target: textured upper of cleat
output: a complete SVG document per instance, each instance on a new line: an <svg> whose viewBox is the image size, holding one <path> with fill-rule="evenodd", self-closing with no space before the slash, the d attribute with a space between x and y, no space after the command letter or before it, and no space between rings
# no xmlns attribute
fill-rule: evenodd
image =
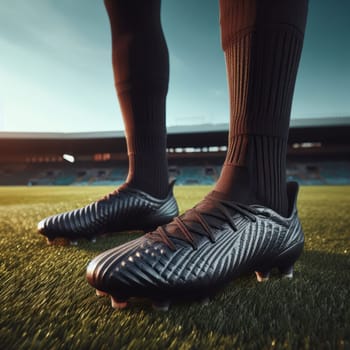
<svg viewBox="0 0 350 350"><path fill-rule="evenodd" d="M91 261L87 268L87 279L92 286L110 293L118 293L122 296L159 297L186 297L192 294L202 294L214 286L218 286L245 272L259 270L275 263L286 254L294 254L293 249L302 249L304 238L300 222L297 216L296 204L297 186L290 184L289 191L291 208L289 217L285 218L268 208L257 205L242 207L221 203L225 207L215 212L215 201L196 206L197 213L188 217L185 213L179 223L176 219L162 228L163 234L157 230L142 237L102 253ZM225 212L225 217L220 216L220 210ZM175 231L177 226L181 226L181 230ZM164 231L167 236L163 237Z"/></svg>
<svg viewBox="0 0 350 350"><path fill-rule="evenodd" d="M169 191L167 197L163 199L156 198L142 191L125 186L99 200L88 205L82 208L59 214L48 217L39 222L38 227L38 231L50 239L57 237L64 237L73 239L84 238L90 238L100 234L129 230L142 230L146 231L167 223L178 214L178 209L176 201L173 195L173 189L174 181L169 185Z"/></svg>

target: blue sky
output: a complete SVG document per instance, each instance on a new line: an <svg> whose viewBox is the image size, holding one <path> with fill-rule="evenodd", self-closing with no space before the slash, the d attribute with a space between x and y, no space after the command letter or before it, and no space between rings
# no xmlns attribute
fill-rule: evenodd
<svg viewBox="0 0 350 350"><path fill-rule="evenodd" d="M109 24L102 0L4 0L0 6L0 131L39 131L64 132L122 130L123 126L119 108L114 89L111 61L111 48ZM224 59L220 44L217 0L162 0L162 20L170 54L171 75L167 106L167 126L190 124L223 123L228 121L228 101ZM350 0L311 0L304 48L297 81L291 118L301 118L350 116L350 19Z"/></svg>

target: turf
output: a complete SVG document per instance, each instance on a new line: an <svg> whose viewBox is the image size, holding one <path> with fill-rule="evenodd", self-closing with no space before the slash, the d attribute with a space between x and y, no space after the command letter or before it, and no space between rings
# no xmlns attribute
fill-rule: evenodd
<svg viewBox="0 0 350 350"><path fill-rule="evenodd" d="M85 268L90 259L104 250L136 237L138 233L125 233L98 240L96 244L85 242L77 247L47 246L43 238L36 233L36 225L39 219L51 214L81 206L112 190L105 187L44 187L40 188L2 187L0 194L0 349L224 349L350 349L350 187L302 187L299 201L299 210L306 237L305 251L296 265L295 278L290 281L280 280L276 275L268 283L258 284L252 274L231 282L207 307L196 304L182 304L173 306L167 313L155 312L147 301L141 301L122 311L113 311L107 298L97 298L85 279ZM176 193L181 211L190 207L208 191L209 187L176 187Z"/></svg>

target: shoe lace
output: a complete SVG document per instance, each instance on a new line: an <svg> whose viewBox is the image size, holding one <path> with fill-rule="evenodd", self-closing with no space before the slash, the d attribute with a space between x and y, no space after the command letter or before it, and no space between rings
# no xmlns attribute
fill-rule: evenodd
<svg viewBox="0 0 350 350"><path fill-rule="evenodd" d="M194 237L194 233L208 238L213 244L215 241L214 229L221 227L209 218L217 219L222 222L227 222L234 231L237 231L238 229L233 219L233 213L237 213L245 217L254 222L256 221L256 217L259 213L252 207L236 202L214 198L209 195L203 201L213 202L215 210L205 210L197 209L198 205L187 211L181 216L177 217L170 223L166 225L160 226L154 231L148 234L153 241L160 241L166 244L171 250L176 250L176 247L172 239L176 239L184 241L190 244L194 249L198 249Z"/></svg>

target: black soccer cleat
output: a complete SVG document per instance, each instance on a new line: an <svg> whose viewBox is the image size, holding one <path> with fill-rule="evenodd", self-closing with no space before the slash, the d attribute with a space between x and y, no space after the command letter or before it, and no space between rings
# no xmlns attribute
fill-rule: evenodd
<svg viewBox="0 0 350 350"><path fill-rule="evenodd" d="M172 302L180 300L207 300L221 287L240 275L252 272L256 272L259 281L266 280L271 269L278 268L285 277L292 277L293 266L303 250L304 238L296 207L296 200L298 189L297 183L288 183L288 190L290 214L286 219L268 208L258 205L245 205L221 199L213 192L192 209L166 225L159 227L153 232L115 248L108 250L94 258L87 267L87 280L95 288L98 295L109 295L112 299L112 307L125 308L130 297L150 298L157 309L166 310Z"/></svg>
<svg viewBox="0 0 350 350"><path fill-rule="evenodd" d="M171 221L178 213L178 209L176 201L173 195L173 191L174 181L169 186L169 191L166 199L158 199L142 191L131 188L126 185L120 187L115 191L101 199L82 208L56 215L51 216L40 221L38 225L38 232L46 236L50 245L57 238L61 238L71 240L71 244L76 244L76 240L82 238L93 240L99 235L114 232L134 230L150 231L160 225L163 225Z"/></svg>

